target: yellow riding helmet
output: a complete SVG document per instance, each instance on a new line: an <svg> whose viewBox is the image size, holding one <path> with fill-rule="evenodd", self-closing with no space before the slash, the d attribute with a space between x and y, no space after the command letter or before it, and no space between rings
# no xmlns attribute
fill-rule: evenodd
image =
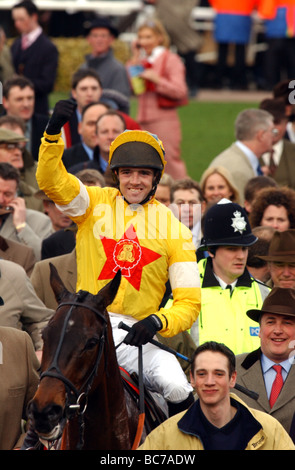
<svg viewBox="0 0 295 470"><path fill-rule="evenodd" d="M109 159L109 166L112 171L122 167L133 167L152 168L161 172L161 176L163 175L166 162L164 157L165 153L163 145L160 139L154 134L141 130L125 130L110 144Z"/></svg>

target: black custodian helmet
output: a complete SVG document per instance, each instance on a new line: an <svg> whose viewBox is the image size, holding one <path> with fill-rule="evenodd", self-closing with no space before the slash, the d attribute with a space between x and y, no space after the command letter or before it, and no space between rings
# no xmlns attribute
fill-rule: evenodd
<svg viewBox="0 0 295 470"><path fill-rule="evenodd" d="M204 249L211 246L250 246L257 241L257 237L252 233L246 212L239 204L231 202L227 199L223 199L212 206L205 215L203 231L203 237L200 248Z"/></svg>

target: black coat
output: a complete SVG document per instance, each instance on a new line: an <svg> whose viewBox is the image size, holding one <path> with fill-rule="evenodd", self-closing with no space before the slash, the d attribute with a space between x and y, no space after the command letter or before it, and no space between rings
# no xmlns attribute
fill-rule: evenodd
<svg viewBox="0 0 295 470"><path fill-rule="evenodd" d="M76 239L75 232L71 230L60 229L55 232L48 237L44 239L42 243L41 254L41 259L47 259L52 257L59 256L64 254L69 253L75 248L76 243Z"/></svg>
<svg viewBox="0 0 295 470"><path fill-rule="evenodd" d="M99 171L100 173L104 173L100 165L99 156L99 149L97 146L94 150L93 160L88 158L89 157L82 144L83 143L78 143L69 148L64 150L64 153L62 159L65 166L67 170L71 173L76 174L77 172L87 168L95 169Z"/></svg>
<svg viewBox="0 0 295 470"><path fill-rule="evenodd" d="M41 33L34 43L25 50L22 50L21 45L21 37L17 38L13 43L11 47L11 51L14 67L17 74L22 75L29 79L33 82L35 90L35 112L38 113L48 115L49 110L48 99L48 94L53 90L57 73L58 59L58 51L56 47L45 34Z"/></svg>
<svg viewBox="0 0 295 470"><path fill-rule="evenodd" d="M65 166L68 171L70 169L69 168L82 162L87 162L90 160L88 155L83 146L82 143L77 143L71 147L64 150L63 156L62 159Z"/></svg>

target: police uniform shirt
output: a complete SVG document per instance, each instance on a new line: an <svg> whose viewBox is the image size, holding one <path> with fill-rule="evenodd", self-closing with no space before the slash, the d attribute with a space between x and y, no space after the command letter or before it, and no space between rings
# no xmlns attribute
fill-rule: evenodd
<svg viewBox="0 0 295 470"><path fill-rule="evenodd" d="M214 273L214 275L216 278L222 289L230 289L230 293L232 296L232 294L237 282L237 278L233 283L229 284L228 284L225 282L218 276Z"/></svg>

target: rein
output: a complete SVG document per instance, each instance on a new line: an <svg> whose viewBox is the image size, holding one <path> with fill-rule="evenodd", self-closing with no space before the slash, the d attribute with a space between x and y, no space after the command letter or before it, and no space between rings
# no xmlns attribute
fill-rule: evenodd
<svg viewBox="0 0 295 470"><path fill-rule="evenodd" d="M103 330L100 337L99 348L95 363L89 375L81 387L78 390L73 383L63 375L58 365L58 361L60 354L67 326L71 316L72 312L75 307L81 307L81 302L62 302L57 308L57 310L65 306L71 306L65 318L58 345L52 362L48 369L40 375L40 381L45 377L56 378L64 383L66 391L66 398L65 413L67 418L70 419L78 412L79 418L80 439L76 449L81 449L84 443L84 414L87 408L88 394L91 388L94 379L97 373L98 368L107 340L107 320L99 311L92 307L83 305L83 307L95 313L97 317L103 320ZM84 405L82 411L81 408L84 398Z"/></svg>
<svg viewBox="0 0 295 470"><path fill-rule="evenodd" d="M144 392L143 375L143 367L142 350L142 346L138 346L138 365L139 387L139 416L137 430L131 450L136 450L138 447L140 443L143 431L145 418Z"/></svg>

